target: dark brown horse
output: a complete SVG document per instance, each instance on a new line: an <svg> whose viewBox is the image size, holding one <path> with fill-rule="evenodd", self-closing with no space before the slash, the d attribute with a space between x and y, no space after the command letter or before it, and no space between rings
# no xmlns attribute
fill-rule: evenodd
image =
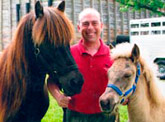
<svg viewBox="0 0 165 122"><path fill-rule="evenodd" d="M49 74L54 82L62 88L65 94L70 95L70 96L80 92L83 82L83 78L78 69L72 56L70 52L70 42L73 38L74 33L73 26L68 18L64 14L65 5L64 1L59 4L57 8L49 7L43 8L39 1L35 5L35 12L31 12L23 17L20 21L12 41L8 47L0 56L0 122L40 122L47 110L49 105L49 101L45 81L46 74Z"/></svg>

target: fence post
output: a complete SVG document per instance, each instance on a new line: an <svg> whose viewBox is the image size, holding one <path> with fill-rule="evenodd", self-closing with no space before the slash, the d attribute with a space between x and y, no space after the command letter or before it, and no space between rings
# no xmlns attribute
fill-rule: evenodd
<svg viewBox="0 0 165 122"><path fill-rule="evenodd" d="M30 11L30 3L28 3L30 2L26 3L26 13L29 13Z"/></svg>
<svg viewBox="0 0 165 122"><path fill-rule="evenodd" d="M108 13L107 18L107 27L108 25L107 29L108 28L107 32L108 36L107 34L108 38L106 44L109 45L110 45L111 35L110 22L110 5L109 0L106 1L107 5L107 15Z"/></svg>
<svg viewBox="0 0 165 122"><path fill-rule="evenodd" d="M0 3L0 45L1 43L0 47L0 51L2 51L4 47L3 38L3 13L2 15L3 11L3 1L1 0Z"/></svg>
<svg viewBox="0 0 165 122"><path fill-rule="evenodd" d="M48 6L52 6L52 0L48 0Z"/></svg>
<svg viewBox="0 0 165 122"><path fill-rule="evenodd" d="M16 22L18 23L20 19L20 4L16 4Z"/></svg>
<svg viewBox="0 0 165 122"><path fill-rule="evenodd" d="M99 10L102 23L104 23L103 18L102 3L102 2L103 1L99 0ZM104 32L104 28L102 29L101 38L103 39Z"/></svg>
<svg viewBox="0 0 165 122"><path fill-rule="evenodd" d="M8 39L10 40L6 40L9 42L12 38L12 20L13 16L12 11L12 0L9 0L9 9L8 7L9 15L10 15L9 18L9 25L10 31L9 38Z"/></svg>

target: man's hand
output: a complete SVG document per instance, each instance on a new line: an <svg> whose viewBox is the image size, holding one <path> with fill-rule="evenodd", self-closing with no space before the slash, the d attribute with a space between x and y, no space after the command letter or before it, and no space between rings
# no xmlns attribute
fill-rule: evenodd
<svg viewBox="0 0 165 122"><path fill-rule="evenodd" d="M67 96L64 96L66 95L61 92L60 91L59 87L52 81L49 79L47 83L47 85L48 89L51 94L56 100L59 106L65 108L67 108L70 100L71 100L71 97Z"/></svg>
<svg viewBox="0 0 165 122"><path fill-rule="evenodd" d="M58 104L60 107L67 108L70 100L71 100L71 97L67 96L65 96L65 95L61 93L58 95L58 99L56 96L56 100Z"/></svg>

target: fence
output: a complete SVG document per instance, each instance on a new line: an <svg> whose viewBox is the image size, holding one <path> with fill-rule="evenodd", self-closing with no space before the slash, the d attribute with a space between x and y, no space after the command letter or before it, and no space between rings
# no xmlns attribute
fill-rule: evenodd
<svg viewBox="0 0 165 122"><path fill-rule="evenodd" d="M150 18L150 12L146 10L144 10L137 12L133 12L130 8L128 12L120 12L119 9L119 4L113 0L65 0L66 2L66 7L65 11L68 17L70 18L74 25L76 33L76 37L74 42L77 43L77 41L80 37L80 35L77 30L77 23L78 15L83 9L88 7L92 7L96 9L100 12L104 26L103 32L102 35L103 40L107 43L113 42L115 39L116 35L121 34L126 34L126 36L129 32L129 20L131 19ZM17 26L17 21L24 15L31 10L34 10L34 4L37 0L1 0L0 3L0 50L2 50L10 43L15 30ZM51 5L51 1L52 0L41 0L42 4L45 6ZM59 0L54 0L52 3L54 7L55 6L61 1Z"/></svg>

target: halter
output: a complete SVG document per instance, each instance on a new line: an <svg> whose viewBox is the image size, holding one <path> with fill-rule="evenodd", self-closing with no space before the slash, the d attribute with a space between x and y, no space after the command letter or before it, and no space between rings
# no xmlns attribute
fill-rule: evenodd
<svg viewBox="0 0 165 122"><path fill-rule="evenodd" d="M49 73L52 74L52 73L56 75L57 77L65 75L65 73L69 73L68 72L73 70L77 70L78 68L77 64L72 64L74 65L67 66L67 68L64 68L60 70L53 67L49 65L40 52L40 49L37 47L35 47L35 53L34 51L36 58L39 58L41 62L45 65L47 65L45 67L47 68Z"/></svg>
<svg viewBox="0 0 165 122"><path fill-rule="evenodd" d="M108 84L107 87L109 87L113 89L113 90L117 92L120 97L121 101L120 103L122 104L125 100L124 97L125 97L131 93L132 91L132 94L135 92L137 83L140 75L141 70L140 72L140 63L137 63L137 70L134 84L133 84L132 88L128 89L127 91L123 93L118 87L113 84Z"/></svg>

